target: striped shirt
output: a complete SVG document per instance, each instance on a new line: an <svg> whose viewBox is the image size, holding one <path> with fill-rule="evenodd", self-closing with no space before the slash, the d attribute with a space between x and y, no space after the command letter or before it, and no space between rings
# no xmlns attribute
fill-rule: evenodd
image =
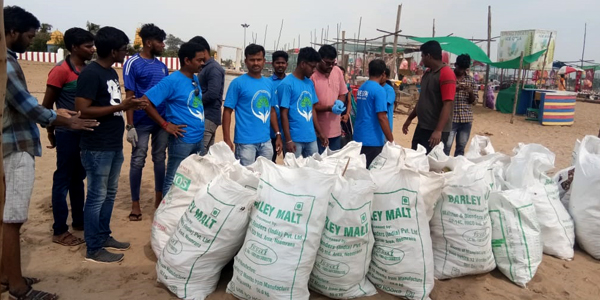
<svg viewBox="0 0 600 300"><path fill-rule="evenodd" d="M156 58L152 59L146 59L137 54L128 59L123 66L123 73L125 90L134 92L136 98L141 99L144 95L144 94L169 74L168 69L165 64ZM134 125L157 125L154 121L148 117L144 110L134 110ZM165 105L160 105L157 110L161 116L165 117Z"/></svg>
<svg viewBox="0 0 600 300"><path fill-rule="evenodd" d="M4 157L14 152L19 152L23 151L35 156L41 156L42 151L39 131L36 122L45 127L51 124L56 118L56 113L52 110L47 109L39 104L36 98L31 95L28 91L24 74L18 62L16 53L9 49L7 57L7 84L3 120L3 129L2 144Z"/></svg>
<svg viewBox="0 0 600 300"><path fill-rule="evenodd" d="M478 98L478 94L475 83L472 77L468 75L464 75L461 79L457 79L457 87L460 85L465 85L468 89L463 90L457 88L455 97L453 113L453 123L469 123L473 122L472 104L469 104L469 90L473 91L475 98L475 104Z"/></svg>

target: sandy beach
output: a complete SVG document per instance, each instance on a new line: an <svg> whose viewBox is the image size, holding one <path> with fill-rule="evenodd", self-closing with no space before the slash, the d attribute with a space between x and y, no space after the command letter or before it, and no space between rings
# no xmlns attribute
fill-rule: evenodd
<svg viewBox="0 0 600 300"><path fill-rule="evenodd" d="M124 142L125 161L122 167L118 193L116 198L111 227L116 239L131 242L131 249L125 252L125 260L119 265L103 265L84 261L85 246L67 247L52 243L52 217L51 198L52 178L56 163L56 152L47 148L46 130L42 130L43 157L36 159L36 180L29 213L29 220L23 227L21 244L24 275L38 277L44 280L35 286L41 290L58 293L62 299L177 299L160 284L156 283L155 258L150 246L150 231L153 214L154 188L151 160L149 156L143 174L141 201L143 222L129 222L130 206L129 170L131 149L130 143ZM526 299L580 299L584 300L599 299L600 291L600 263L581 251L576 249L575 260L568 262L545 255L537 273L526 289L516 286L497 270L485 275L466 277L438 282L431 296L433 300ZM556 154L556 170L566 167L570 164L572 151L576 140L588 134L597 135L600 124L598 117L600 105L578 102L576 106L575 125L568 127L545 127L536 122L525 121L524 117L517 116L514 124L509 124L510 116L476 106L472 135L489 135L496 150L510 155L518 143L539 143L547 147ZM26 76L29 89L41 104L45 90L47 75L53 64L20 61ZM406 117L397 113L394 120L394 135L397 143L409 148L412 132L407 136L401 134L401 127ZM218 290L207 299L236 299L224 292L231 270L224 273ZM367 299L397 299L389 295L381 293ZM329 299L313 293L312 299ZM220 127L217 140L222 140ZM78 236L82 237L82 232L74 232ZM5 293L2 299L9 299Z"/></svg>

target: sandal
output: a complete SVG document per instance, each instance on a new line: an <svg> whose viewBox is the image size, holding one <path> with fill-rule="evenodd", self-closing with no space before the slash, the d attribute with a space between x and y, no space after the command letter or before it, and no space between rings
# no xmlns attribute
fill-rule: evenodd
<svg viewBox="0 0 600 300"><path fill-rule="evenodd" d="M31 277L25 277L23 276L24 281L27 286L31 286L40 282L41 280L37 278ZM1 284L0 282L0 293L3 293L9 290L9 286L8 283L6 283L2 282Z"/></svg>
<svg viewBox="0 0 600 300"><path fill-rule="evenodd" d="M132 221L141 221L142 219L142 214L140 213L141 214L136 214L130 213L129 216L129 220Z"/></svg>
<svg viewBox="0 0 600 300"><path fill-rule="evenodd" d="M55 300L59 297L55 294L51 294L46 292L34 290L32 287L29 287L29 290L25 293L21 295L15 295L11 292L9 292L9 299L14 300Z"/></svg>
<svg viewBox="0 0 600 300"><path fill-rule="evenodd" d="M53 236L53 242L63 246L76 246L84 243L86 242L82 239L75 236L69 232L67 232L62 235L58 236Z"/></svg>

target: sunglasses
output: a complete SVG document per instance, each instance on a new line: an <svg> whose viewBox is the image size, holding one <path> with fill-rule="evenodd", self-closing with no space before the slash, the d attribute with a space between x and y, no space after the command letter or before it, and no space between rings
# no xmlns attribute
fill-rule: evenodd
<svg viewBox="0 0 600 300"><path fill-rule="evenodd" d="M196 82L193 80L192 79L192 84L194 87L194 93L196 97L200 95L199 94L200 92Z"/></svg>

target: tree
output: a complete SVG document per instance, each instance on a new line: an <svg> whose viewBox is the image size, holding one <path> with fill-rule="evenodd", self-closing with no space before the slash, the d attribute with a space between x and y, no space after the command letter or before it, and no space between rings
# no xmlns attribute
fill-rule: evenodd
<svg viewBox="0 0 600 300"><path fill-rule="evenodd" d="M92 23L88 21L87 20L86 26L88 31L94 35L96 35L99 29L100 29L100 25L98 24Z"/></svg>
<svg viewBox="0 0 600 300"><path fill-rule="evenodd" d="M31 46L27 49L30 51L42 52L46 52L47 50L47 42L50 41L51 37L51 31L53 26L49 24L45 23L42 23L40 28L31 42Z"/></svg>
<svg viewBox="0 0 600 300"><path fill-rule="evenodd" d="M165 45L167 46L167 50L178 52L180 46L184 43L181 39L169 33L165 41Z"/></svg>
<svg viewBox="0 0 600 300"><path fill-rule="evenodd" d="M226 59L223 63L226 68L232 68L234 63L232 59Z"/></svg>

